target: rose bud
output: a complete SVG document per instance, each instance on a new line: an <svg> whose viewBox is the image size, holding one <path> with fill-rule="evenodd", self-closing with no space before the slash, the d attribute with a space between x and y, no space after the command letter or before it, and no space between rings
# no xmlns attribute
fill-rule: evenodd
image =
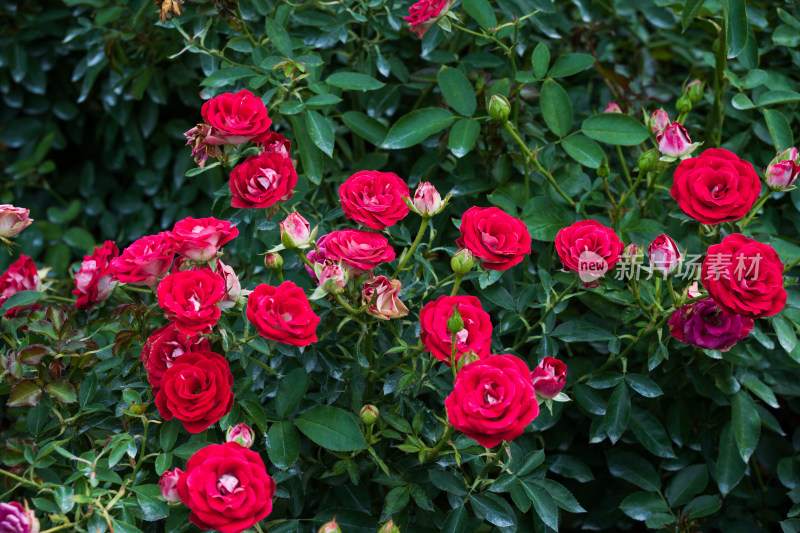
<svg viewBox="0 0 800 533"><path fill-rule="evenodd" d="M29 218L29 209L19 208L9 204L0 205L0 237L5 238L11 238L16 236L33 223L33 219Z"/></svg>
<svg viewBox="0 0 800 533"><path fill-rule="evenodd" d="M464 367L469 364L476 361L480 360L480 356L475 352L471 350L467 350L462 356L457 359L456 366L458 372Z"/></svg>
<svg viewBox="0 0 800 533"><path fill-rule="evenodd" d="M401 533L399 528L396 526L392 520L390 520L378 529L377 533Z"/></svg>
<svg viewBox="0 0 800 533"><path fill-rule="evenodd" d="M652 149L645 152L639 156L637 163L638 168L640 172L646 172L658 169L659 159L659 153L657 149Z"/></svg>
<svg viewBox="0 0 800 533"><path fill-rule="evenodd" d="M218 259L216 272L224 279L226 294L225 299L216 304L222 309L230 309L236 305L242 293L240 282L235 272L231 266L223 263L222 261Z"/></svg>
<svg viewBox="0 0 800 533"><path fill-rule="evenodd" d="M335 516L332 520L326 523L318 529L317 533L343 533L336 521L335 520Z"/></svg>
<svg viewBox="0 0 800 533"><path fill-rule="evenodd" d="M670 124L670 120L668 115L662 108L653 112L650 116L646 118L645 123L650 128L652 132L657 134L663 131Z"/></svg>
<svg viewBox="0 0 800 533"><path fill-rule="evenodd" d="M622 113L622 111L619 105L615 102L611 101L607 105L604 111L604 113Z"/></svg>
<svg viewBox="0 0 800 533"><path fill-rule="evenodd" d="M684 126L680 123L674 122L666 127L662 132L657 135L658 147L661 154L672 159L686 156L692 152L700 143L692 143Z"/></svg>
<svg viewBox="0 0 800 533"><path fill-rule="evenodd" d="M386 320L408 316L409 310L398 297L401 289L401 282L396 279L389 280L386 276L380 276L365 283L362 294L362 299L365 304L369 304L366 310L367 314L380 319Z"/></svg>
<svg viewBox="0 0 800 533"><path fill-rule="evenodd" d="M7 503L3 502L0 505L0 532L5 533L39 533L40 529L40 525L33 510L28 509L27 502L23 508L23 505L17 502L11 502Z"/></svg>
<svg viewBox="0 0 800 533"><path fill-rule="evenodd" d="M800 160L797 148L793 147L780 152L770 163L765 172L765 180L769 188L778 192L783 192L795 189L794 184L800 174Z"/></svg>
<svg viewBox="0 0 800 533"><path fill-rule="evenodd" d="M510 104L507 98L499 94L493 94L489 100L488 105L488 113L493 120L503 123L507 122L510 111Z"/></svg>
<svg viewBox="0 0 800 533"><path fill-rule="evenodd" d="M362 422L367 425L372 425L376 423L379 418L380 414L378 408L373 405L366 405L362 407L360 413L360 417Z"/></svg>
<svg viewBox="0 0 800 533"><path fill-rule="evenodd" d="M303 248L307 246L311 239L311 231L309 222L304 219L299 213L293 212L286 217L280 224L281 238L281 242L285 248L290 249Z"/></svg>
<svg viewBox="0 0 800 533"><path fill-rule="evenodd" d="M691 102L695 104L701 101L703 96L703 84L700 79L695 79L684 88L684 93L687 94Z"/></svg>
<svg viewBox="0 0 800 533"><path fill-rule="evenodd" d="M458 251L451 259L451 268L457 276L463 276L467 274L472 270L474 263L474 257L471 251L465 248Z"/></svg>
<svg viewBox="0 0 800 533"><path fill-rule="evenodd" d="M349 277L347 270L341 266L341 263L330 263L322 265L319 264L315 267L320 271L316 273L319 285L325 293L336 294L340 294L343 292Z"/></svg>
<svg viewBox="0 0 800 533"><path fill-rule="evenodd" d="M624 252L625 257L632 262L643 262L644 253L643 249L635 243L630 243Z"/></svg>
<svg viewBox="0 0 800 533"><path fill-rule="evenodd" d="M429 218L439 213L444 208L445 204L436 188L430 182L423 182L418 186L413 199L413 207L416 212L425 218Z"/></svg>
<svg viewBox="0 0 800 533"><path fill-rule="evenodd" d="M281 271L283 266L283 260L281 255L277 253L266 253L264 258L265 266L269 269L275 271Z"/></svg>
<svg viewBox="0 0 800 533"><path fill-rule="evenodd" d="M676 109L682 114L688 113L692 108L692 104L691 100L687 94L683 94L676 102Z"/></svg>
<svg viewBox="0 0 800 533"><path fill-rule="evenodd" d="M177 486L178 480L184 472L177 468L171 471L169 470L165 471L161 476L158 483L163 498L169 502L174 503L180 502L182 498L178 495Z"/></svg>
<svg viewBox="0 0 800 533"><path fill-rule="evenodd" d="M241 423L235 426L231 426L227 429L226 436L226 442L235 442L246 448L250 448L253 445L254 435L252 430L247 424Z"/></svg>
<svg viewBox="0 0 800 533"><path fill-rule="evenodd" d="M448 318L447 323L447 328L450 333L457 333L461 332L464 328L464 322L462 317L458 310L457 305L453 310L452 315Z"/></svg>
<svg viewBox="0 0 800 533"><path fill-rule="evenodd" d="M688 297L693 299L696 298L700 297L702 294L699 288L699 285L697 281L694 281L687 289L687 293Z"/></svg>
<svg viewBox="0 0 800 533"><path fill-rule="evenodd" d="M661 234L651 243L648 249L648 255L651 267L654 271L658 272L665 278L674 273L678 268L681 262L681 254L677 245L671 238L664 234Z"/></svg>
<svg viewBox="0 0 800 533"><path fill-rule="evenodd" d="M567 366L563 361L550 357L545 357L539 365L531 373L531 377L535 393L539 397L547 399L551 399L557 396L561 391L565 385L567 372Z"/></svg>

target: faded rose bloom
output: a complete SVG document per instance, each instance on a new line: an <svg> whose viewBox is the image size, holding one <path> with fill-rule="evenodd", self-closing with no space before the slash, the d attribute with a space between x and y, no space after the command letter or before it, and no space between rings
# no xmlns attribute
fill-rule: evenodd
<svg viewBox="0 0 800 533"><path fill-rule="evenodd" d="M645 122L652 132L657 134L662 132L666 127L670 125L670 120L668 115L662 108L653 112L650 116L646 118Z"/></svg>
<svg viewBox="0 0 800 533"><path fill-rule="evenodd" d="M607 105L604 111L604 113L622 113L622 111L619 105L615 102L611 101Z"/></svg>
<svg viewBox="0 0 800 533"><path fill-rule="evenodd" d="M223 263L222 261L218 259L216 272L225 280L226 298L216 304L222 309L229 309L233 307L237 304L239 297L243 295L243 292L238 278L232 267Z"/></svg>
<svg viewBox="0 0 800 533"><path fill-rule="evenodd" d="M0 533L39 533L40 529L40 525L35 515L34 511L29 509L18 502L12 502L6 503L4 502L0 504Z"/></svg>
<svg viewBox="0 0 800 533"><path fill-rule="evenodd" d="M413 199L413 206L416 212L427 219L440 212L443 208L445 204L436 188L429 182L423 182L418 186Z"/></svg>
<svg viewBox="0 0 800 533"><path fill-rule="evenodd" d="M281 241L284 247L288 249L303 248L307 246L311 240L311 230L309 222L303 216L296 212L291 213L280 223Z"/></svg>
<svg viewBox="0 0 800 533"><path fill-rule="evenodd" d="M549 399L555 398L561 391L565 385L567 372L567 366L563 361L550 357L545 357L541 362L531 373L531 378L536 395L542 398Z"/></svg>
<svg viewBox="0 0 800 533"><path fill-rule="evenodd" d="M254 440L254 434L252 429L245 423L241 423L234 426L230 426L226 433L226 442L235 442L246 448L251 448Z"/></svg>
<svg viewBox="0 0 800 533"><path fill-rule="evenodd" d="M678 122L673 122L657 135L658 147L661 154L670 158L677 158L686 156L692 152L700 143L692 143L684 126Z"/></svg>
<svg viewBox="0 0 800 533"><path fill-rule="evenodd" d="M187 139L186 145L192 147L192 156L197 166L202 169L206 164L208 157L217 157L218 153L215 145L208 142L208 137L211 135L212 129L208 124L200 123L183 134Z"/></svg>
<svg viewBox="0 0 800 533"><path fill-rule="evenodd" d="M678 246L671 238L664 234L661 234L651 243L648 249L648 255L650 262L651 268L661 273L662 277L667 277L675 272L680 265L682 257Z"/></svg>
<svg viewBox="0 0 800 533"><path fill-rule="evenodd" d="M401 289L401 282L396 279L389 280L386 276L380 276L365 283L362 295L363 302L371 304L367 307L366 312L372 316L384 320L403 317L408 315L409 311L399 298L399 294Z"/></svg>
<svg viewBox="0 0 800 533"><path fill-rule="evenodd" d="M158 483L163 498L170 503L176 503L181 501L177 491L177 485L179 479L184 472L176 467L174 470L166 470L161 476Z"/></svg>
<svg viewBox="0 0 800 533"><path fill-rule="evenodd" d="M30 209L19 208L9 204L4 204L0 206L0 237L5 238L11 238L16 236L33 223L33 219L29 217Z"/></svg>

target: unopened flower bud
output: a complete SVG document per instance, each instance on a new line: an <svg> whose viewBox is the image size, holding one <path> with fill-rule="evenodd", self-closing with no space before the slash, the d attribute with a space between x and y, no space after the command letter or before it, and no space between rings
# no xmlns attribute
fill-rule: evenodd
<svg viewBox="0 0 800 533"><path fill-rule="evenodd" d="M9 238L15 237L26 228L32 224L33 220L29 216L29 209L19 208L9 204L4 204L0 206L0 237Z"/></svg>
<svg viewBox="0 0 800 533"><path fill-rule="evenodd" d="M491 95L488 105L488 113L493 120L503 123L507 122L511 107L507 98L498 94Z"/></svg>
<svg viewBox="0 0 800 533"><path fill-rule="evenodd" d="M631 262L642 262L644 257L644 252L642 248L634 243L630 243L627 247L624 252L624 256Z"/></svg>
<svg viewBox="0 0 800 533"><path fill-rule="evenodd" d="M800 173L800 159L797 148L793 147L780 152L770 163L765 172L765 180L769 188L775 191L782 192L788 191L794 189L794 185Z"/></svg>
<svg viewBox="0 0 800 533"><path fill-rule="evenodd" d="M607 178L610 174L610 169L606 158L602 158L600 165L597 170L598 177L603 178Z"/></svg>
<svg viewBox="0 0 800 533"><path fill-rule="evenodd" d="M281 238L281 242L286 249L304 248L311 240L311 230L309 222L302 217L299 213L293 212L288 215L280 224Z"/></svg>
<svg viewBox="0 0 800 533"><path fill-rule="evenodd" d="M657 169L659 162L659 154L657 149L652 149L645 152L639 156L637 164L640 172L647 172L652 171Z"/></svg>
<svg viewBox="0 0 800 533"><path fill-rule="evenodd" d="M687 85L684 90L684 94L687 94L691 102L695 104L701 101L703 97L703 92L704 86L700 79L695 79Z"/></svg>
<svg viewBox="0 0 800 533"><path fill-rule="evenodd" d="M681 262L681 254L677 245L671 238L664 234L660 234L649 246L648 253L651 268L660 273L663 277L667 277L674 273L679 267Z"/></svg>
<svg viewBox="0 0 800 533"><path fill-rule="evenodd" d="M472 270L474 263L474 258L472 252L465 248L460 250L455 254L454 254L451 260L451 267L454 273L459 276L463 276L467 274Z"/></svg>
<svg viewBox="0 0 800 533"><path fill-rule="evenodd" d="M317 533L343 533L336 521L335 520L335 516L332 520L326 523L318 529Z"/></svg>
<svg viewBox="0 0 800 533"><path fill-rule="evenodd" d="M678 98L676 104L676 108L679 113L688 113L692 108L692 102L688 94L685 94Z"/></svg>
<svg viewBox="0 0 800 533"><path fill-rule="evenodd" d="M459 357L456 362L456 368L458 372L465 366L480 359L478 354L472 350L468 350Z"/></svg>
<svg viewBox="0 0 800 533"><path fill-rule="evenodd" d="M250 448L253 444L254 436L252 429L244 423L240 423L235 426L230 426L226 433L226 442L235 442L246 448Z"/></svg>
<svg viewBox="0 0 800 533"><path fill-rule="evenodd" d="M424 182L419 184L413 199L413 205L416 212L425 218L429 218L438 213L444 208L444 203L439 193L431 183Z"/></svg>
<svg viewBox="0 0 800 533"><path fill-rule="evenodd" d="M390 520L378 529L377 533L401 533L399 528L396 526L392 520Z"/></svg>
<svg viewBox="0 0 800 533"><path fill-rule="evenodd" d="M622 113L622 111L619 105L615 102L611 101L607 105L604 111L604 113Z"/></svg>
<svg viewBox="0 0 800 533"><path fill-rule="evenodd" d="M274 271L278 271L282 270L283 264L283 260L281 255L277 253L267 253L264 257L265 266L269 269Z"/></svg>
<svg viewBox="0 0 800 533"><path fill-rule="evenodd" d="M662 109L654 111L649 117L646 117L645 121L646 125L650 128L652 132L657 134L664 130L670 123L669 115Z"/></svg>
<svg viewBox="0 0 800 533"><path fill-rule="evenodd" d="M457 308L455 308L452 315L448 318L447 323L447 327L450 332L455 334L458 333L464 329L464 322Z"/></svg>
<svg viewBox="0 0 800 533"><path fill-rule="evenodd" d="M341 294L344 290L348 280L348 273L347 269L342 267L340 263L330 263L325 265L318 264L316 267L319 271L317 275L319 286L326 292L332 294Z"/></svg>
<svg viewBox="0 0 800 533"><path fill-rule="evenodd" d="M373 405L366 405L362 407L360 413L360 417L362 422L367 425L372 425L376 423L379 418L380 413L377 407Z"/></svg>
<svg viewBox="0 0 800 533"><path fill-rule="evenodd" d="M169 470L165 471L161 476L158 483L163 498L167 501L173 503L181 502L181 500L178 494L177 487L178 480L183 473L184 472L177 468L171 471Z"/></svg>
<svg viewBox="0 0 800 533"><path fill-rule="evenodd" d="M565 385L567 373L567 366L563 361L550 357L545 357L542 361L531 373L531 377L535 393L539 397L547 399L551 399L557 396L561 391Z"/></svg>
<svg viewBox="0 0 800 533"><path fill-rule="evenodd" d="M690 138L686 130L683 125L677 122L673 122L657 135L658 149L661 154L669 158L677 158L686 156L692 152L700 143L692 143Z"/></svg>

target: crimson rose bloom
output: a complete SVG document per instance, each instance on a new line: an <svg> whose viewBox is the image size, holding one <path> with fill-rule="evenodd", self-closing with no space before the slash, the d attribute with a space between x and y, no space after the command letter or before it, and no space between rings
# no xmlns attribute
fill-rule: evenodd
<svg viewBox="0 0 800 533"><path fill-rule="evenodd" d="M458 372L453 391L445 400L448 419L452 426L487 448L493 447L504 440L509 441L521 435L525 427L540 413L531 378L531 371L522 359L509 354L492 355L466 365Z"/></svg>
<svg viewBox="0 0 800 533"><path fill-rule="evenodd" d="M356 275L373 269L384 262L392 262L395 258L395 253L393 249L388 243L388 239L380 233L357 230L340 230L329 233L325 240L325 258L334 261L343 261Z"/></svg>
<svg viewBox="0 0 800 533"><path fill-rule="evenodd" d="M306 346L318 340L315 331L320 319L313 311L303 290L291 281L286 281L277 287L270 286L265 284L258 285L248 298L246 313L248 320L255 325L260 335L268 339L300 347Z"/></svg>
<svg viewBox="0 0 800 533"><path fill-rule="evenodd" d="M186 470L178 481L177 490L183 504L191 509L190 521L201 529L213 529L222 533L239 533L268 516L272 510L272 501L275 491L275 482L267 473L264 463L258 454L234 442L206 446L195 453L187 463Z"/></svg>
<svg viewBox="0 0 800 533"><path fill-rule="evenodd" d="M447 323L457 305L465 327L456 334L456 359L460 358L466 352L473 351L480 357L489 356L491 344L492 326L489 314L483 310L480 300L474 296L469 295L459 296L447 296L443 295L435 300L427 303L420 312L421 341L434 357L444 362L449 366L452 347L452 333L448 330Z"/></svg>
<svg viewBox="0 0 800 533"><path fill-rule="evenodd" d="M103 245L95 248L93 254L85 255L80 270L76 273L74 282L76 287L72 292L78 298L75 305L76 309L88 309L105 300L110 296L117 283L111 271L111 260L119 256L119 251L114 241L106 241Z"/></svg>
<svg viewBox="0 0 800 533"><path fill-rule="evenodd" d="M612 228L606 227L594 220L582 220L558 231L555 241L556 250L565 268L578 272L581 278L585 283L596 282L604 273L613 268L625 247Z"/></svg>
<svg viewBox="0 0 800 533"><path fill-rule="evenodd" d="M277 152L263 152L257 155L249 157L243 162L235 167L231 173L229 184L233 196L231 202L232 206L238 208L265 208L273 205L280 201L286 201L293 196L293 189L297 184L298 177L292 161L289 157Z"/></svg>
<svg viewBox="0 0 800 533"><path fill-rule="evenodd" d="M525 224L520 220L495 207L486 208L472 207L463 214L460 228L461 236L456 242L460 248L467 248L475 257L479 258L484 268L498 271L505 270L521 262L525 254L531 254L531 237Z"/></svg>
<svg viewBox="0 0 800 533"><path fill-rule="evenodd" d="M261 99L248 90L242 90L234 94L229 93L222 94L205 102L202 107L202 115L205 122L213 127L212 136L206 140L213 144L228 144L239 145L267 132L272 122L267 113L267 109Z"/></svg>
<svg viewBox="0 0 800 533"><path fill-rule="evenodd" d="M282 135L271 131L253 140L265 152L276 153L288 158L290 157L291 147L291 142Z"/></svg>
<svg viewBox="0 0 800 533"><path fill-rule="evenodd" d="M750 163L741 159L733 153L725 149L709 148L696 157L683 160L675 170L673 183L670 193L684 213L704 224L717 224L728 221L735 221L745 216L757 200L761 189L760 179Z"/></svg>
<svg viewBox="0 0 800 533"><path fill-rule="evenodd" d="M156 235L146 236L135 241L124 250L121 255L111 261L111 271L115 278L123 283L152 286L156 285L158 281L169 269L175 256L166 232L162 232Z"/></svg>
<svg viewBox="0 0 800 533"><path fill-rule="evenodd" d="M166 318L173 321L179 332L188 335L195 335L208 332L217 322L221 314L220 308L216 304L226 297L226 286L224 278L207 268L197 270L179 271L169 275L158 285L157 294L159 306L164 310Z"/></svg>
<svg viewBox="0 0 800 533"><path fill-rule="evenodd" d="M394 173L374 171L360 171L348 178L339 188L339 194L343 209L347 217L372 229L382 230L397 223L408 214L409 208L403 198L410 198L410 192L406 183Z"/></svg>
<svg viewBox="0 0 800 533"><path fill-rule="evenodd" d="M162 379L167 370L173 366L177 358L188 352L203 352L211 350L209 342L196 336L188 336L179 332L174 324L170 323L154 331L145 343L140 356L147 374L148 380L155 393L160 388Z"/></svg>
<svg viewBox="0 0 800 533"><path fill-rule="evenodd" d="M183 258L197 262L209 261L215 257L220 247L238 236L238 229L232 226L231 222L219 220L212 217L197 219L188 217L175 224L172 231L167 234L174 251Z"/></svg>
<svg viewBox="0 0 800 533"><path fill-rule="evenodd" d="M455 0L420 0L409 8L410 15L402 19L409 23L409 30L414 33L421 39L430 27L440 18L445 15L448 10L455 2Z"/></svg>
<svg viewBox="0 0 800 533"><path fill-rule="evenodd" d="M751 318L732 313L721 308L710 297L682 307L673 312L668 322L671 335L681 342L703 349L726 351L732 347L740 340L746 338L755 325Z"/></svg>
<svg viewBox="0 0 800 533"><path fill-rule="evenodd" d="M558 395L565 385L567 372L567 366L563 361L550 357L545 357L537 367L531 372L531 377L535 392L540 397L548 399L552 399Z"/></svg>
<svg viewBox="0 0 800 533"><path fill-rule="evenodd" d="M21 254L18 259L10 265L8 269L0 277L0 306L2 306L10 296L24 290L40 290L41 285L36 266L30 257ZM38 305L31 306L16 306L11 308L6 311L5 316L9 318L16 316L18 313L27 309L39 309Z"/></svg>
<svg viewBox="0 0 800 533"><path fill-rule="evenodd" d="M233 379L228 362L219 354L209 351L185 352L164 374L161 380L161 385L155 396L155 403L162 418L166 420L176 418L182 422L185 429L190 433L200 433L218 421L231 410L234 402L234 395L232 391Z"/></svg>
<svg viewBox="0 0 800 533"><path fill-rule="evenodd" d="M733 234L725 237L720 244L710 246L702 267L701 281L709 294L720 307L733 313L752 318L759 318L774 315L781 311L786 302L787 294L783 287L783 265L776 251L770 246L748 238L740 234Z"/></svg>

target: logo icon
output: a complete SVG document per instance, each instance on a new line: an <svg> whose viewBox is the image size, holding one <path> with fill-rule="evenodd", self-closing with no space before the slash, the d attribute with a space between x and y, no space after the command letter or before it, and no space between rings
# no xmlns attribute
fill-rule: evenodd
<svg viewBox="0 0 800 533"><path fill-rule="evenodd" d="M609 268L606 260L601 256L591 251L586 250L579 255L578 262L578 277L585 283L592 283L602 278Z"/></svg>

